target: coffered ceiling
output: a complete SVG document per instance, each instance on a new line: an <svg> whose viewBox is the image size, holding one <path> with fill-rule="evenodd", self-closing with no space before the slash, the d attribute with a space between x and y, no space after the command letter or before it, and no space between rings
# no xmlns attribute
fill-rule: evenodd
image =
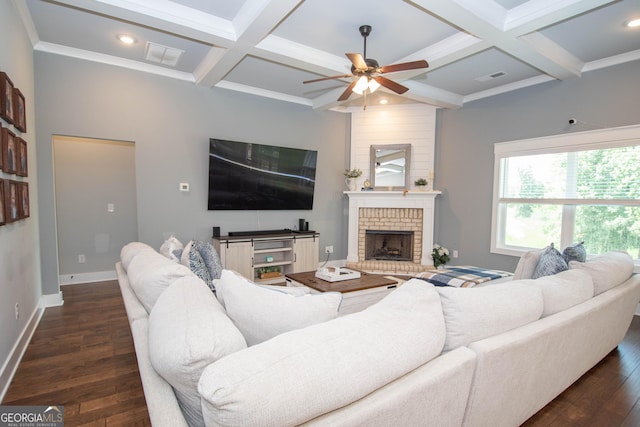
<svg viewBox="0 0 640 427"><path fill-rule="evenodd" d="M319 109L340 109L364 104L362 98L354 93L346 102L338 103L337 99L350 82L349 78L302 84L305 80L350 73L351 64L344 54L348 52L363 53L363 39L357 29L365 23L374 29L367 39L367 56L384 65L426 59L430 68L384 75L410 88L401 97L383 88L366 97L369 105L385 99L390 103L424 103L446 108L457 108L470 101L552 80L574 79L589 71L640 59L640 27L630 28L625 25L631 19L640 17L640 0L225 0L13 0L25 23L35 50L118 66L191 82L200 86L221 88L300 104ZM124 34L132 36L136 42L125 46L116 37Z"/></svg>

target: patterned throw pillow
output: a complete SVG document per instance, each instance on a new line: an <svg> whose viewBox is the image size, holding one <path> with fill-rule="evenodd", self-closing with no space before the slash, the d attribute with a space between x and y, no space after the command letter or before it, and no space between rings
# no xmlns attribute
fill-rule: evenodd
<svg viewBox="0 0 640 427"><path fill-rule="evenodd" d="M562 254L555 248L552 242L543 252L531 278L536 279L540 277L553 275L568 269L568 266Z"/></svg>
<svg viewBox="0 0 640 427"><path fill-rule="evenodd" d="M162 244L159 251L161 254L174 261L179 262L181 258L184 247L182 243L178 239L172 235Z"/></svg>
<svg viewBox="0 0 640 427"><path fill-rule="evenodd" d="M194 241L194 246L200 254L207 268L212 279L219 279L221 276L223 268L220 258L216 250L212 244L207 242L199 241Z"/></svg>
<svg viewBox="0 0 640 427"><path fill-rule="evenodd" d="M579 243L575 243L569 246L564 249L562 255L567 264L571 261L586 262L586 250L584 247L584 241Z"/></svg>
<svg viewBox="0 0 640 427"><path fill-rule="evenodd" d="M200 253L194 245L195 241L190 241L185 247L181 259L181 264L186 266L197 276L201 279L215 292L215 288L213 284L213 280L205 263Z"/></svg>

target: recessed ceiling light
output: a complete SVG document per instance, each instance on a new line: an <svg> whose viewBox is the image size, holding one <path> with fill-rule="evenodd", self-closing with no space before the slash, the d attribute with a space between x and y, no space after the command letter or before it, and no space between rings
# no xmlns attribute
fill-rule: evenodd
<svg viewBox="0 0 640 427"><path fill-rule="evenodd" d="M379 104L383 104L383 105L388 103L388 100L385 98L383 98L379 100Z"/></svg>
<svg viewBox="0 0 640 427"><path fill-rule="evenodd" d="M640 18L635 18L637 19L633 19L627 22L626 26L631 28L635 28L640 27Z"/></svg>
<svg viewBox="0 0 640 427"><path fill-rule="evenodd" d="M119 41L125 44L133 44L137 41L136 40L134 37L127 35L121 34L123 35L118 35L117 38Z"/></svg>

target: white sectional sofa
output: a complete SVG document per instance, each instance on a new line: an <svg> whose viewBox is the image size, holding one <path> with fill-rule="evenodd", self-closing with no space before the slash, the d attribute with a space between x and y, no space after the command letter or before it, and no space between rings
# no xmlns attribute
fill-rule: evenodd
<svg viewBox="0 0 640 427"><path fill-rule="evenodd" d="M135 344L140 373L153 426L205 425L210 426L366 425L371 426L517 426L541 409L618 345L626 333L640 297L640 275L634 275L632 259L625 253L607 253L555 275L466 289L436 287L419 279L411 279L378 303L358 313L336 317L340 297L290 294L256 286L226 270L216 282L217 295L186 267L167 259L145 244L134 241L123 249L116 269ZM317 321L307 318L303 324L295 324L299 305L318 311Z"/></svg>

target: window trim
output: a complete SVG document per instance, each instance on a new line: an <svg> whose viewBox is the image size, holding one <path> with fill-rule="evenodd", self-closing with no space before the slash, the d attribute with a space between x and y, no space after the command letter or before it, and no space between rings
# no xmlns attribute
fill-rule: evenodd
<svg viewBox="0 0 640 427"><path fill-rule="evenodd" d="M514 256L520 256L533 248L500 244L504 239L498 220L501 207L500 201L509 200L500 198L500 164L502 159L512 157L554 153L623 147L633 145L640 145L640 124L636 125L579 132L495 143L494 148L494 165L491 230L491 253ZM562 204L567 199L517 199L517 201L528 201L540 204ZM624 200L611 200L608 204L637 205ZM593 204L594 200L586 200L582 199L578 201L572 199L571 204ZM506 209L503 203L501 208Z"/></svg>

